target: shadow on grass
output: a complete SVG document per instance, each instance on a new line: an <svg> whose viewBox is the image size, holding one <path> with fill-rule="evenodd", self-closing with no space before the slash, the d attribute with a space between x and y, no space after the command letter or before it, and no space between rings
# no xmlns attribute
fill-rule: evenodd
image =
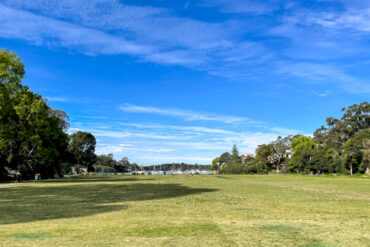
<svg viewBox="0 0 370 247"><path fill-rule="evenodd" d="M97 180L92 179L71 179L68 181L64 180L65 184L59 182L48 182L48 186L18 186L6 188L2 188L0 194L0 225L54 219L70 218L88 216L106 212L118 211L127 208L127 206L120 204L125 202L149 200L158 200L208 192L212 192L217 190L202 188L192 188L176 184L145 183L145 179L128 178L124 177L122 179L97 177ZM105 182L113 181L113 183L102 183L101 179ZM82 182L76 185L76 181ZM130 183L130 181L135 181L135 183Z"/></svg>
<svg viewBox="0 0 370 247"><path fill-rule="evenodd" d="M233 179L231 177L221 176L216 176L217 178L224 179Z"/></svg>
<svg viewBox="0 0 370 247"><path fill-rule="evenodd" d="M48 181L47 180L44 182L56 183L60 183L71 182L75 183L98 182L114 182L143 181L156 180L153 178L151 178L139 176L125 176L115 175L109 176L103 175L100 175L96 176L77 176L69 178L66 178Z"/></svg>

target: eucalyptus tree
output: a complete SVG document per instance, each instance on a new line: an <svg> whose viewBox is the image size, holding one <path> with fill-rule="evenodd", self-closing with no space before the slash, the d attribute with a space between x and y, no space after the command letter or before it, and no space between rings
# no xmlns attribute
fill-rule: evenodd
<svg viewBox="0 0 370 247"><path fill-rule="evenodd" d="M351 175L355 172L364 172L368 166L366 162L368 162L368 143L370 140L370 129L366 129L358 132L354 136L354 137L346 141L344 145L343 159L344 165L348 168ZM364 153L365 155L365 161L364 158ZM366 164L366 168L365 165Z"/></svg>

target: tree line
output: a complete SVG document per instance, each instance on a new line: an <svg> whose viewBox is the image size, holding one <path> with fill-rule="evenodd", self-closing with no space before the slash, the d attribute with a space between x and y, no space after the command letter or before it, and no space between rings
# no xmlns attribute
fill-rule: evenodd
<svg viewBox="0 0 370 247"><path fill-rule="evenodd" d="M95 150L96 142L95 138L92 134L84 132L78 132L69 136L66 132L69 126L69 120L68 116L64 111L53 109L48 105L47 100L40 95L31 91L30 88L22 84L22 80L25 76L25 72L24 65L16 54L1 48L0 53L0 177L7 177L13 172L17 171L21 172L23 178L30 178L38 173L44 178L58 176L63 176L63 172L61 163L67 162L84 166L88 169L93 169L92 165L96 162Z"/></svg>
<svg viewBox="0 0 370 247"><path fill-rule="evenodd" d="M198 170L196 169L203 170L210 170L210 165L187 164L185 163L167 163L155 165L144 166L140 166L135 163L130 163L127 157L124 157L118 161L114 159L113 154L103 155L98 155L97 158L95 165L94 163L94 168L96 172L119 173L133 172L146 171L167 171L174 170L179 171Z"/></svg>
<svg viewBox="0 0 370 247"><path fill-rule="evenodd" d="M279 136L276 140L268 144L262 144L257 147L255 156L240 157L236 146L234 144L231 154L228 152L223 153L220 157L215 158L212 163L212 169L217 170L222 173L236 174L251 173L298 173L309 174L332 173L345 174L366 173L370 173L370 104L366 101L359 104L355 104L342 109L343 115L340 119L329 117L326 120L326 124L317 129L312 136L296 135L291 135L284 137Z"/></svg>

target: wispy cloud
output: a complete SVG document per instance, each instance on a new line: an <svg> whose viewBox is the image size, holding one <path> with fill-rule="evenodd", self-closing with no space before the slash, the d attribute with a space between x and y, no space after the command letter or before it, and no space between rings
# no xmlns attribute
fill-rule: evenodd
<svg viewBox="0 0 370 247"><path fill-rule="evenodd" d="M100 154L117 153L130 152L134 151L143 153L165 153L173 151L172 149L164 148L153 148L143 147L139 147L129 144L121 144L117 145L105 144L98 144L96 150L97 153Z"/></svg>
<svg viewBox="0 0 370 247"><path fill-rule="evenodd" d="M93 0L89 1L72 1L68 0L54 1L16 1L4 1L5 6L0 4L0 26L2 30L0 37L26 40L34 44L52 47L60 47L90 55L102 55L125 54L135 56L141 61L147 61L162 64L183 66L198 70L207 71L221 69L220 62L232 64L236 61L249 60L260 56L262 46L252 42L240 41L237 37L236 21L210 22L201 21L189 18L174 16L170 10L145 6L132 6L123 4L116 0L108 1Z"/></svg>
<svg viewBox="0 0 370 247"><path fill-rule="evenodd" d="M150 162L154 161L153 160L157 161L154 163L160 164L158 163L164 162L168 162L168 160L171 160L173 162L178 162L176 163L182 162L186 162L202 164L210 164L212 160L212 158L207 157L187 156L166 155L154 155L156 156L151 155L149 156L145 155L142 157L143 161Z"/></svg>
<svg viewBox="0 0 370 247"><path fill-rule="evenodd" d="M277 73L288 74L297 77L303 78L311 82L329 84L337 83L344 89L349 92L354 93L365 93L370 92L370 85L369 81L364 81L350 75L345 72L344 69L340 69L334 66L328 64L314 63L294 63L292 64L280 64L277 69Z"/></svg>
<svg viewBox="0 0 370 247"><path fill-rule="evenodd" d="M0 5L0 28L3 32L0 32L0 37L4 38L23 39L31 42L37 45L43 45L53 47L63 47L71 49L77 49L83 53L92 55L101 54L130 54L134 55L141 54L146 54L154 49L148 46L134 43L122 37L113 36L100 31L87 28L66 22L38 15L25 11L11 8Z"/></svg>
<svg viewBox="0 0 370 247"><path fill-rule="evenodd" d="M48 100L46 101L53 102L69 102L70 100L69 98L63 97L52 97L46 96L48 97L44 97Z"/></svg>
<svg viewBox="0 0 370 247"><path fill-rule="evenodd" d="M130 4L117 0L32 0L0 0L0 38L23 41L30 44L91 56L110 55L131 56L130 61L140 63L147 62L169 66L183 66L189 69L208 73L212 78L223 77L222 82L230 80L249 85L245 97L262 83L267 91L282 81L287 85L283 90L303 85L308 94L324 97L333 92L370 93L370 84L367 78L368 64L362 62L369 57L370 15L369 4L358 5L348 0L340 0L344 4L337 8L328 7L327 1L316 1L320 8L313 10L301 1L259 0L209 0L198 3L183 1L176 10L169 5L162 8L150 6L150 2L135 1ZM258 145L272 141L279 135L302 134L300 130L285 128L252 120L247 117L175 108L154 106L149 102L147 106L127 104L119 107L121 115L136 123L121 123L122 119L110 119L113 114L104 116L72 116L71 133L80 130L92 132L99 140L98 152L114 152L121 156L128 153L138 160L168 160L172 158L188 160L208 160L231 148L235 142L242 152L253 152ZM58 97L48 91L50 102L88 104L99 100L80 97ZM143 114L156 116L162 124L139 124L135 117L143 118ZM197 15L204 10L209 18ZM201 11L192 11L192 7L197 8Z"/></svg>
<svg viewBox="0 0 370 247"><path fill-rule="evenodd" d="M250 0L246 1L236 0L207 0L200 4L202 6L207 6L211 7L214 6L218 6L220 7L220 11L227 13L243 13L256 14L256 15L269 13L280 8L279 3L281 1L271 0L266 1Z"/></svg>
<svg viewBox="0 0 370 247"><path fill-rule="evenodd" d="M281 135L291 135L302 134L304 133L300 130L292 129L283 128L279 127L269 127L271 128L267 128Z"/></svg>
<svg viewBox="0 0 370 247"><path fill-rule="evenodd" d="M212 121L228 123L233 123L247 121L249 120L246 118L234 116L220 115L209 113L204 113L185 110L181 109L171 108L161 108L149 106L141 106L126 104L127 105L120 106L119 109L125 112L138 113L144 113L160 115L169 116L183 119L187 121Z"/></svg>
<svg viewBox="0 0 370 247"><path fill-rule="evenodd" d="M169 135L160 135L153 133L143 133L124 131L111 131L107 130L89 129L89 132L92 132L95 136L100 137L121 138L126 138L131 137L148 139L173 140L185 139L185 140L190 138L190 136L183 136L175 135L177 136Z"/></svg>
<svg viewBox="0 0 370 247"><path fill-rule="evenodd" d="M93 133L98 139L97 153L102 154L113 153L119 158L125 156L131 157L136 162L148 164L164 162L200 162L210 160L224 152L229 151L234 143L237 145L241 153L253 153L258 145L276 140L277 136L284 136L290 134L302 133L301 131L264 125L261 125L259 131L245 130L246 125L235 126L227 124L222 128L213 128L200 125L196 126L189 126L185 124L189 121L185 120L184 125L173 125L154 123L150 124L142 123L105 123L102 127L100 123L92 123L86 124L79 122L72 122L71 133L79 130ZM150 160L145 159L150 156Z"/></svg>
<svg viewBox="0 0 370 247"><path fill-rule="evenodd" d="M319 25L326 29L349 30L363 32L370 32L370 8L351 8L343 12L323 12L325 11L319 13L311 12L304 16L305 18L305 23L308 23L312 25Z"/></svg>
<svg viewBox="0 0 370 247"><path fill-rule="evenodd" d="M78 116L74 116L74 118L90 119L107 119L107 117L103 116L91 116L85 115L87 116L79 115Z"/></svg>
<svg viewBox="0 0 370 247"><path fill-rule="evenodd" d="M0 38L24 40L33 44L53 48L62 48L92 56L103 55L128 55L136 58L138 62L150 62L165 65L179 65L233 81L255 83L269 83L270 78L279 76L279 72L273 69L283 63L300 68L308 60L316 60L325 61L368 53L366 36L370 31L370 8L349 8L344 11L326 9L316 12L300 6L298 2L274 0L264 1L221 0L207 1L197 5L205 8L216 7L221 13L248 14L242 18L231 17L227 14L218 21L209 22L185 16L177 16L175 11L169 8L125 4L117 0L83 0L79 1L65 0L56 1L48 0L25 1L21 0L2 0L0 6ZM339 72L344 68L332 63L327 74L331 81L343 81L343 86L350 80L366 90L366 82L362 82L354 75L348 72ZM249 14L263 16L280 9L288 10L282 14L278 11L269 21L274 20L275 25L270 25L262 19L258 23L252 18L248 18ZM342 86L342 90L351 93L361 92L350 87ZM304 77L309 79L317 78L317 69L312 74ZM281 41L278 49L272 49L278 37ZM184 2L185 9L189 7L189 2ZM285 75L296 76L292 72Z"/></svg>
<svg viewBox="0 0 370 247"><path fill-rule="evenodd" d="M326 91L320 92L313 91L312 93L317 96L324 97L329 96L331 94L328 90L324 90Z"/></svg>
<svg viewBox="0 0 370 247"><path fill-rule="evenodd" d="M217 128L212 128L197 126L184 126L164 125L143 124L133 123L121 123L122 126L129 126L138 128L153 129L168 129L186 131L192 131L205 133L224 134L230 134L234 132Z"/></svg>

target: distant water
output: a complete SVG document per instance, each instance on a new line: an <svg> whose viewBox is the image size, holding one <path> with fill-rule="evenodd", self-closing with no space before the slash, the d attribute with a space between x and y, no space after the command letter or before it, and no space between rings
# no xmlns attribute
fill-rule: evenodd
<svg viewBox="0 0 370 247"><path fill-rule="evenodd" d="M110 173L100 172L96 174L101 175L113 175L115 174L120 175L122 174L127 175L140 174L149 175L147 174L151 173L151 175L165 175L163 174L170 175L190 175L198 173L199 174L204 175L215 174L215 171L209 170L192 170L190 171L142 171L142 172L140 171L124 173Z"/></svg>

